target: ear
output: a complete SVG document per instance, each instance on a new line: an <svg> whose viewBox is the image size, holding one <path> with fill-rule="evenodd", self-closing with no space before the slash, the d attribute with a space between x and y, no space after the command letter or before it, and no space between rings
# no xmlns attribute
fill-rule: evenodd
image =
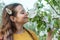
<svg viewBox="0 0 60 40"><path fill-rule="evenodd" d="M16 21L16 18L14 16L10 16L10 20L14 22Z"/></svg>

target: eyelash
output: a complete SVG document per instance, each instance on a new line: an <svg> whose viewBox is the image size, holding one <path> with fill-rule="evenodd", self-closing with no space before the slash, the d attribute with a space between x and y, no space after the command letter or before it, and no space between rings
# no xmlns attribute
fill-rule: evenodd
<svg viewBox="0 0 60 40"><path fill-rule="evenodd" d="M24 14L23 12L22 14Z"/></svg>
<svg viewBox="0 0 60 40"><path fill-rule="evenodd" d="M22 12L20 13L23 14L24 14L25 11L24 11Z"/></svg>
<svg viewBox="0 0 60 40"><path fill-rule="evenodd" d="M20 13L23 14L24 14L24 12Z"/></svg>

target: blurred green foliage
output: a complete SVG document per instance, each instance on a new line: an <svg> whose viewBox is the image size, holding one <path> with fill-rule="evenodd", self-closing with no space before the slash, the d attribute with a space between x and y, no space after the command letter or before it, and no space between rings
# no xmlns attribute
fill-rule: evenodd
<svg viewBox="0 0 60 40"><path fill-rule="evenodd" d="M30 25L31 28L30 29L33 27L35 28L31 29L36 32L36 33L40 38L40 40L46 40L47 33L50 31L52 31L54 32L50 34L53 34L53 40L55 40L56 37L58 40L60 40L59 38L60 38L59 34L60 36L60 0L44 0L44 2L45 2L45 6L44 3L41 2L43 1L43 0L36 0L38 1L34 4L34 8L32 9L27 12L32 14L31 12L34 12L35 12L36 15L35 16L33 15L34 17L33 18L29 18L29 22L32 22L32 25L35 21L37 25L36 27L34 26L31 27ZM31 10L33 10L34 9L34 11L32 11ZM31 11L30 13L29 11L30 11ZM41 33L41 31L42 31L42 32Z"/></svg>

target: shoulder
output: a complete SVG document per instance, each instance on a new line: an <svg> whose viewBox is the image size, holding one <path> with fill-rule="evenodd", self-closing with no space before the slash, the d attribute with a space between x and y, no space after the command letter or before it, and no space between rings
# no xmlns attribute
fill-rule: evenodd
<svg viewBox="0 0 60 40"><path fill-rule="evenodd" d="M34 31L30 30L28 30L31 34L36 35Z"/></svg>
<svg viewBox="0 0 60 40"><path fill-rule="evenodd" d="M28 30L33 36L36 40L40 40L39 39L35 32L31 30Z"/></svg>

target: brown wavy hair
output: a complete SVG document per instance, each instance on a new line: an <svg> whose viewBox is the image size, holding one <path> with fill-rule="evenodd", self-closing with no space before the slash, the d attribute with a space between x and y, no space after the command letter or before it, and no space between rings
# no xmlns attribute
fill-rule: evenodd
<svg viewBox="0 0 60 40"><path fill-rule="evenodd" d="M4 36L5 32L7 32L8 30L9 34L7 37L7 40L13 40L13 35L12 37L13 34L16 30L15 23L10 20L10 16L16 16L17 13L15 9L18 5L21 5L23 7L21 4L17 3L12 3L14 4L10 4L4 7L2 14L2 26L1 30L3 30L1 32ZM8 14L6 10L6 8L10 9L12 12L12 14ZM31 36L33 39L34 39L30 32L24 28Z"/></svg>

